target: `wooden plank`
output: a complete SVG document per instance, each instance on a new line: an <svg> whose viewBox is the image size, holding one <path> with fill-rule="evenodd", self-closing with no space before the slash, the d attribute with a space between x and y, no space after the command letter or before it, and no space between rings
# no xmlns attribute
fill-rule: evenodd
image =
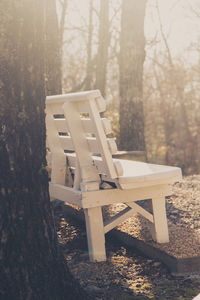
<svg viewBox="0 0 200 300"><path fill-rule="evenodd" d="M94 262L97 261L105 261L106 259L105 242L105 238L104 231L102 214L101 207L96 207L94 208L84 209L86 225L87 236L89 255L90 261Z"/></svg>
<svg viewBox="0 0 200 300"><path fill-rule="evenodd" d="M98 173L104 175L106 175L106 170L107 170L103 161L101 157L97 156L92 156L92 159L94 163L98 170ZM69 166L72 168L76 168L76 154L74 153L69 153L65 154L67 155L69 162ZM121 169L121 164L118 165L118 160L114 160L114 165L116 169L118 176L122 176L123 174L123 169ZM113 180L107 176L106 176L105 180L107 181L111 180L109 181L113 182Z"/></svg>
<svg viewBox="0 0 200 300"><path fill-rule="evenodd" d="M103 98L101 97L97 97L99 98L94 99L96 98L91 98L92 101L96 103L98 111L100 112L98 113L103 112L106 110L106 104ZM89 113L88 101L84 101L82 102L78 102L78 109L80 113Z"/></svg>
<svg viewBox="0 0 200 300"><path fill-rule="evenodd" d="M95 99L96 101L97 108L99 112L104 112L106 109L106 103L103 97L101 96L100 96ZM92 100L91 98L90 100Z"/></svg>
<svg viewBox="0 0 200 300"><path fill-rule="evenodd" d="M91 120L92 120L95 131L95 135L97 139L99 151L104 162L105 166L107 170L106 174L111 178L116 178L117 174L113 163L112 157L112 153L117 151L117 146L115 150L115 147L112 145L116 142L107 142L107 141L102 125L100 117L98 110L94 101L90 100L89 102L89 106L90 110L89 113Z"/></svg>
<svg viewBox="0 0 200 300"><path fill-rule="evenodd" d="M114 165L116 172L118 176L119 178L119 176L123 176L124 169L123 168L121 163L119 163L121 162L117 160L113 160Z"/></svg>
<svg viewBox="0 0 200 300"><path fill-rule="evenodd" d="M82 200L81 192L79 191L77 191L72 188L66 187L64 186L59 184L55 184L50 182L49 185L49 192L51 197L57 199L61 200L68 203L78 205L76 206L82 207L81 198Z"/></svg>
<svg viewBox="0 0 200 300"><path fill-rule="evenodd" d="M153 215L137 204L133 202L128 202L130 203L126 203L127 205L133 209L134 209L135 212L138 213L147 219L151 222L153 223L154 221Z"/></svg>
<svg viewBox="0 0 200 300"><path fill-rule="evenodd" d="M47 105L52 107L56 115L57 114L62 114L63 110L62 106L63 104L68 102L77 103L79 112L82 113L88 113L88 106L86 102L91 99L96 102L97 107L99 112L104 112L106 109L106 103L102 96L101 95L99 90L95 90L95 91L84 92L76 93L66 94L51 96L47 96L46 99L46 103Z"/></svg>
<svg viewBox="0 0 200 300"><path fill-rule="evenodd" d="M78 112L76 103L73 103L69 102L64 104L64 110L65 118L67 118L68 122L68 124L73 142L73 146L77 156L78 162L80 169L81 183L83 184L89 182L100 182L100 179L96 168L93 164L92 158L91 155L91 149L89 148L89 144L88 139L86 139L84 130L83 129L80 117L80 113ZM95 143L96 145L96 140Z"/></svg>
<svg viewBox="0 0 200 300"><path fill-rule="evenodd" d="M58 132L69 132L69 129L67 124L66 119L62 118L58 119L54 119L55 125L56 128ZM90 119L88 118L81 118L82 125L84 129L85 132L88 133L94 134L95 132L94 128ZM113 132L112 131L110 123L108 119L104 118L101 119L101 120L104 130L105 134L109 134Z"/></svg>
<svg viewBox="0 0 200 300"><path fill-rule="evenodd" d="M48 106L51 106L52 110L54 113L54 115L63 115L63 106L65 102L62 104L56 103L52 103L52 104ZM79 113L89 113L89 110L88 105L86 101L82 102L77 102L77 108ZM103 112L105 111L105 107L101 106L99 108L99 112Z"/></svg>
<svg viewBox="0 0 200 300"><path fill-rule="evenodd" d="M103 128L106 135L111 134L113 132L112 129L111 125L110 120L109 120L106 118L101 118Z"/></svg>
<svg viewBox="0 0 200 300"><path fill-rule="evenodd" d="M170 195L171 193L171 187L168 185L157 185L155 186L145 187L141 189L142 188L137 188L130 190L122 190L118 189L104 190L88 192L84 192L82 195L82 207L84 208L100 206L117 203L128 203L133 201L149 199L160 197L164 197Z"/></svg>
<svg viewBox="0 0 200 300"><path fill-rule="evenodd" d="M98 97L102 96L101 95L99 90L92 90L90 91L85 91L73 93L63 94L59 95L47 96L46 99L46 103L49 104L62 104L65 102L71 101L76 102L83 101L91 99Z"/></svg>
<svg viewBox="0 0 200 300"><path fill-rule="evenodd" d="M152 205L154 218L155 234L155 238L158 243L168 243L169 241L169 237L167 219L166 214L165 201L165 197L160 197L153 197L152 200Z"/></svg>
<svg viewBox="0 0 200 300"><path fill-rule="evenodd" d="M84 138L87 143L89 148L89 152L88 155L90 155L89 153L99 154L100 153L100 149L99 149L97 141L95 137L84 137ZM59 136L62 147L65 150L71 150L71 151L75 150L75 149L72 136ZM113 146L113 139L107 139L109 145ZM113 150L114 152L114 149Z"/></svg>
<svg viewBox="0 0 200 300"><path fill-rule="evenodd" d="M69 136L59 136L60 142L64 151L65 150L75 151L74 148L73 141L72 143L72 138Z"/></svg>
<svg viewBox="0 0 200 300"><path fill-rule="evenodd" d="M114 216L104 222L104 232L106 233L108 232L124 221L128 218L131 217L137 213L132 209L128 207L126 208Z"/></svg>
<svg viewBox="0 0 200 300"><path fill-rule="evenodd" d="M70 136L59 136L61 143L62 146L64 150L68 150L72 151L74 150L75 152L75 149L72 137ZM98 154L99 153L99 149L97 143L96 138L90 137L84 137L84 138L87 144L88 142L89 151L88 155L92 155L89 153L94 153Z"/></svg>
<svg viewBox="0 0 200 300"><path fill-rule="evenodd" d="M56 153L53 152L51 156L51 182L54 183L58 184L65 185L66 175L66 157L64 154Z"/></svg>
<svg viewBox="0 0 200 300"><path fill-rule="evenodd" d="M51 110L53 115L62 115L64 114L63 109L61 104L57 103L53 103L48 105L47 103L46 107L47 107Z"/></svg>
<svg viewBox="0 0 200 300"><path fill-rule="evenodd" d="M58 132L69 132L68 126L65 118L61 118L59 119L54 119L55 126Z"/></svg>
<svg viewBox="0 0 200 300"><path fill-rule="evenodd" d="M148 180L146 179L139 181L134 181L134 177L132 180L132 182L122 183L121 184L120 177L118 181L118 182L120 186L123 190L127 190L137 188L144 188L147 186L154 186L159 184L160 185L168 184L169 185L173 184L180 180L176 177L178 176L172 176L168 178L164 178L160 177L159 179L153 179L149 178ZM168 194L168 196L172 194L172 187L171 190L170 194Z"/></svg>
<svg viewBox="0 0 200 300"><path fill-rule="evenodd" d="M48 106L46 109L46 123L47 135L48 145L50 149L51 152L58 153L64 153L60 140L58 135L57 130L55 126L53 117L51 109Z"/></svg>
<svg viewBox="0 0 200 300"><path fill-rule="evenodd" d="M101 174L106 174L106 170L103 160L102 162L102 158L97 156L92 156L92 159L94 163L98 170L98 173ZM67 154L68 160L69 158L69 163L70 167L75 168L76 168L76 156L77 155L69 153L71 154Z"/></svg>
<svg viewBox="0 0 200 300"><path fill-rule="evenodd" d="M74 174L74 184L73 188L76 190L80 190L81 177L80 168L79 162L77 158L76 158Z"/></svg>
<svg viewBox="0 0 200 300"><path fill-rule="evenodd" d="M117 147L116 142L114 138L109 138L111 139L107 139L108 146L111 154L113 154L117 153L118 149L117 151ZM103 148L104 150L105 153L105 148ZM113 159L112 160L113 162Z"/></svg>

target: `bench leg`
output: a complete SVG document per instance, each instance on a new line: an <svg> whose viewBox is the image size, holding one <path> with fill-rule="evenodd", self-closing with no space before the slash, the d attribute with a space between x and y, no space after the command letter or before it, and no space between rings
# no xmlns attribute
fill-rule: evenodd
<svg viewBox="0 0 200 300"><path fill-rule="evenodd" d="M106 261L105 240L104 226L103 224L102 211L101 207L96 207L94 208L84 209L85 218L86 224L87 235L88 247L90 261L94 262L95 261Z"/></svg>
<svg viewBox="0 0 200 300"><path fill-rule="evenodd" d="M169 241L169 237L167 220L166 213L165 201L165 197L158 197L153 199L152 200L152 205L154 220L154 227L152 231L152 235L153 239L157 241L159 243L168 243Z"/></svg>

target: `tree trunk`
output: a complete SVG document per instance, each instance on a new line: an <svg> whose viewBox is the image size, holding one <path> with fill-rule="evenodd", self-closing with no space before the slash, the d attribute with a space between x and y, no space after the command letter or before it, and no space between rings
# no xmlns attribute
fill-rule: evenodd
<svg viewBox="0 0 200 300"><path fill-rule="evenodd" d="M46 42L45 44L46 48L45 58L46 60L46 94L51 95L60 94L62 91L61 82L62 84L62 73L61 69L62 59L62 43L61 41L63 33L64 29L63 27L59 32L56 10L56 5L55 0L48 0L48 4L46 6L46 24L45 28ZM66 2L65 0L63 6L64 6L63 10L65 10L63 14L67 13L66 12ZM64 27L64 23L63 26Z"/></svg>
<svg viewBox="0 0 200 300"><path fill-rule="evenodd" d="M100 2L100 6L99 27L99 32L98 51L97 56L96 77L96 88L100 90L103 96L105 95L106 85L107 64L108 58L109 35L109 0L101 0Z"/></svg>
<svg viewBox="0 0 200 300"><path fill-rule="evenodd" d="M61 14L59 29L59 38L60 48L64 47L63 46L64 37L65 29L66 11L67 13L68 0L62 0L64 1L60 1L62 9Z"/></svg>
<svg viewBox="0 0 200 300"><path fill-rule="evenodd" d="M119 148L122 150L140 150L145 151L144 125L143 104L143 65L145 57L144 19L145 15L146 0L123 0L122 3L121 29L120 44L120 60L119 64L120 68L120 129Z"/></svg>
<svg viewBox="0 0 200 300"><path fill-rule="evenodd" d="M62 83L63 67L62 69L63 61L63 49L64 45L65 27L66 17L68 4L68 0L62 0L64 1L60 1L61 5L61 14L59 26L57 26L57 36L54 37L58 39L58 35L59 33L59 40L58 47L60 59L60 79ZM54 0L54 4L56 1L57 0ZM55 7L54 12L56 8L56 4ZM55 22L58 24L58 21Z"/></svg>
<svg viewBox="0 0 200 300"><path fill-rule="evenodd" d="M87 52L87 63L86 76L86 80L85 84L86 90L90 90L91 89L92 77L92 72L93 68L92 61L92 45L93 27L93 0L90 0L89 13L89 20L88 35Z"/></svg>
<svg viewBox="0 0 200 300"><path fill-rule="evenodd" d="M0 61L1 66L0 77L0 171L0 239L1 244L0 253L0 299L26 300L31 299L39 300L86 299L86 295L72 278L68 270L64 259L59 250L49 198L48 189L48 178L46 170L45 147L45 119L44 108L45 104L44 63L44 44L45 28L44 19L47 1L43 0L1 0L0 5L1 54Z"/></svg>

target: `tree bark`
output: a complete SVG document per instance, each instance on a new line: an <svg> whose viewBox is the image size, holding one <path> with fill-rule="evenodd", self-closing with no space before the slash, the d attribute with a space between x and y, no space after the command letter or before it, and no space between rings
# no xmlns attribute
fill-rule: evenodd
<svg viewBox="0 0 200 300"><path fill-rule="evenodd" d="M45 30L44 18L47 4L46 0L1 0L0 7L1 52L0 61L1 66L0 75L0 192L0 299L28 300L29 299L41 300L87 299L85 294L72 278L69 272L64 259L59 250L49 198L48 189L48 178L46 170L45 119L44 109L45 103L45 78L44 74Z"/></svg>
<svg viewBox="0 0 200 300"><path fill-rule="evenodd" d="M122 150L139 150L145 151L144 125L143 104L143 65L145 57L144 19L145 15L146 0L136 1L138 0L123 0L122 3L121 29L120 42L120 55L119 59L120 75L120 129L119 148Z"/></svg>

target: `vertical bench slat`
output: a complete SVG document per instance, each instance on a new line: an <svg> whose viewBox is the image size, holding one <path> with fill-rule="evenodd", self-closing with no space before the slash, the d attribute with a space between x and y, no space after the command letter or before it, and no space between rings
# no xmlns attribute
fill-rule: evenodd
<svg viewBox="0 0 200 300"><path fill-rule="evenodd" d="M115 149L114 144L116 145L113 141L108 144L102 125L100 116L94 101L90 100L88 104L89 104L89 113L91 120L92 120L95 132L95 135L97 139L98 145L102 159L103 160L107 170L107 175L112 179L117 178L117 174L114 166L112 156L112 152L116 152L117 150L117 146Z"/></svg>
<svg viewBox="0 0 200 300"><path fill-rule="evenodd" d="M51 168L51 182L54 183L61 184L65 185L66 165L66 155L65 155L55 126L53 116L51 109L51 107L47 106L46 111L46 125L47 129L48 147L50 148L51 154L49 156L51 160L50 164Z"/></svg>
<svg viewBox="0 0 200 300"><path fill-rule="evenodd" d="M80 171L80 177L81 183L87 190L86 186L88 182L100 182L100 179L96 168L93 164L88 142L86 139L85 133L82 124L80 117L80 113L77 111L76 104L71 102L66 102L63 106L64 113L65 115L73 142L74 150L75 148L77 158L78 160ZM76 172L75 175L76 177Z"/></svg>

